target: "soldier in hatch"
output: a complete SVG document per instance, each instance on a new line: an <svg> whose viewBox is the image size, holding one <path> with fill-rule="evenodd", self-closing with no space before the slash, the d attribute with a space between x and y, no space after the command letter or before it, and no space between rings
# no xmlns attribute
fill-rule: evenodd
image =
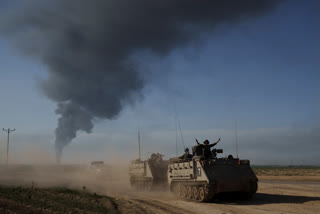
<svg viewBox="0 0 320 214"><path fill-rule="evenodd" d="M179 157L179 159L186 160L191 160L193 156L190 154L189 155L189 150L187 147L185 150L185 154Z"/></svg>
<svg viewBox="0 0 320 214"><path fill-rule="evenodd" d="M162 155L158 153L153 153L150 158L149 161L151 162L158 163L156 162L161 162L162 160L163 155Z"/></svg>
<svg viewBox="0 0 320 214"><path fill-rule="evenodd" d="M196 141L199 147L201 147L203 151L203 156L206 158L210 158L211 156L211 152L210 148L216 145L220 140L220 137L215 143L211 144L210 145L208 140L206 140L202 143L204 144L200 144L196 138Z"/></svg>

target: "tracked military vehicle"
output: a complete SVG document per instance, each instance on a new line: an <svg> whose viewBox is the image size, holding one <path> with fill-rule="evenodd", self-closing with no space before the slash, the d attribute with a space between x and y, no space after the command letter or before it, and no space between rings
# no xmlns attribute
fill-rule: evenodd
<svg viewBox="0 0 320 214"><path fill-rule="evenodd" d="M157 186L167 186L167 170L169 162L168 160L163 160L162 157L164 156L158 153L156 154L152 154L150 158L147 160L143 161L139 159L133 161L132 160L129 168L130 182L131 186L140 189L150 190L156 187Z"/></svg>
<svg viewBox="0 0 320 214"><path fill-rule="evenodd" d="M96 178L99 179L111 179L112 177L112 167L109 165L104 163L104 161L92 161L89 166L87 171L91 176Z"/></svg>
<svg viewBox="0 0 320 214"><path fill-rule="evenodd" d="M217 153L222 153L223 149L216 149L210 150L210 147L203 144L198 145L193 147L193 158L191 159L171 158L168 167L167 175L170 189L177 197L206 202L213 199L221 193L239 193L244 196L249 198L256 193L258 180L250 166L250 160L241 160L237 158L233 158L231 154L225 158L217 158Z"/></svg>

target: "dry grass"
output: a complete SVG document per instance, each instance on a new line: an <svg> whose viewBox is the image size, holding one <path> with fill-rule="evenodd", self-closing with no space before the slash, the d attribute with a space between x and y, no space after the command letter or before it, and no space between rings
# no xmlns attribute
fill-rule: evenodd
<svg viewBox="0 0 320 214"><path fill-rule="evenodd" d="M320 169L319 167L309 166L253 166L252 168L254 171L256 175L261 176L319 176L320 174Z"/></svg>
<svg viewBox="0 0 320 214"><path fill-rule="evenodd" d="M65 188L55 187L57 188L45 188L23 187L20 186L16 187L0 186L0 213L25 213L23 214L32 213L101 213L114 214L119 213L117 207L112 198L89 193L84 190L73 190Z"/></svg>

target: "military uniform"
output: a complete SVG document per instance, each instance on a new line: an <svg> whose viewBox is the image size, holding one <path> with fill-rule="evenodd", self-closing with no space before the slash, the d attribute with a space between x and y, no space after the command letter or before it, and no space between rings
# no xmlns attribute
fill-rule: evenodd
<svg viewBox="0 0 320 214"><path fill-rule="evenodd" d="M203 144L200 144L196 139L197 145L198 143L197 147L198 151L200 149L202 149L202 153L205 158L210 158L211 156L211 147L213 147L220 141L220 137L218 140L218 141L212 144L211 143L210 145L208 140L205 140Z"/></svg>
<svg viewBox="0 0 320 214"><path fill-rule="evenodd" d="M190 154L185 154L181 156L178 158L184 160L192 159L194 157Z"/></svg>

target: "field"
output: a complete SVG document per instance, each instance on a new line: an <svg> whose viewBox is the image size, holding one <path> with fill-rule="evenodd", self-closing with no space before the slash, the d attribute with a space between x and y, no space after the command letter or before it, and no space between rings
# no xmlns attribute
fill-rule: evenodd
<svg viewBox="0 0 320 214"><path fill-rule="evenodd" d="M294 213L299 214L320 213L320 179L318 167L280 167L258 166L252 167L259 179L259 190L251 200L229 199L221 199L208 203L202 203L175 198L168 190L145 192L136 191L129 187L128 166L115 166L110 169L112 176L102 177L87 170L86 166L29 166L17 165L8 167L0 166L0 213L126 213L165 214L169 213L176 214L187 214L196 213L207 214L216 213L235 214Z"/></svg>
<svg viewBox="0 0 320 214"><path fill-rule="evenodd" d="M99 213L114 214L119 213L117 207L112 198L89 193L85 191L73 190L65 188L45 188L23 187L20 186L16 187L8 187L2 186L0 189L0 213L22 213L26 214L30 213Z"/></svg>
<svg viewBox="0 0 320 214"><path fill-rule="evenodd" d="M316 166L253 166L252 168L254 171L256 175L261 176L320 176L320 167Z"/></svg>

